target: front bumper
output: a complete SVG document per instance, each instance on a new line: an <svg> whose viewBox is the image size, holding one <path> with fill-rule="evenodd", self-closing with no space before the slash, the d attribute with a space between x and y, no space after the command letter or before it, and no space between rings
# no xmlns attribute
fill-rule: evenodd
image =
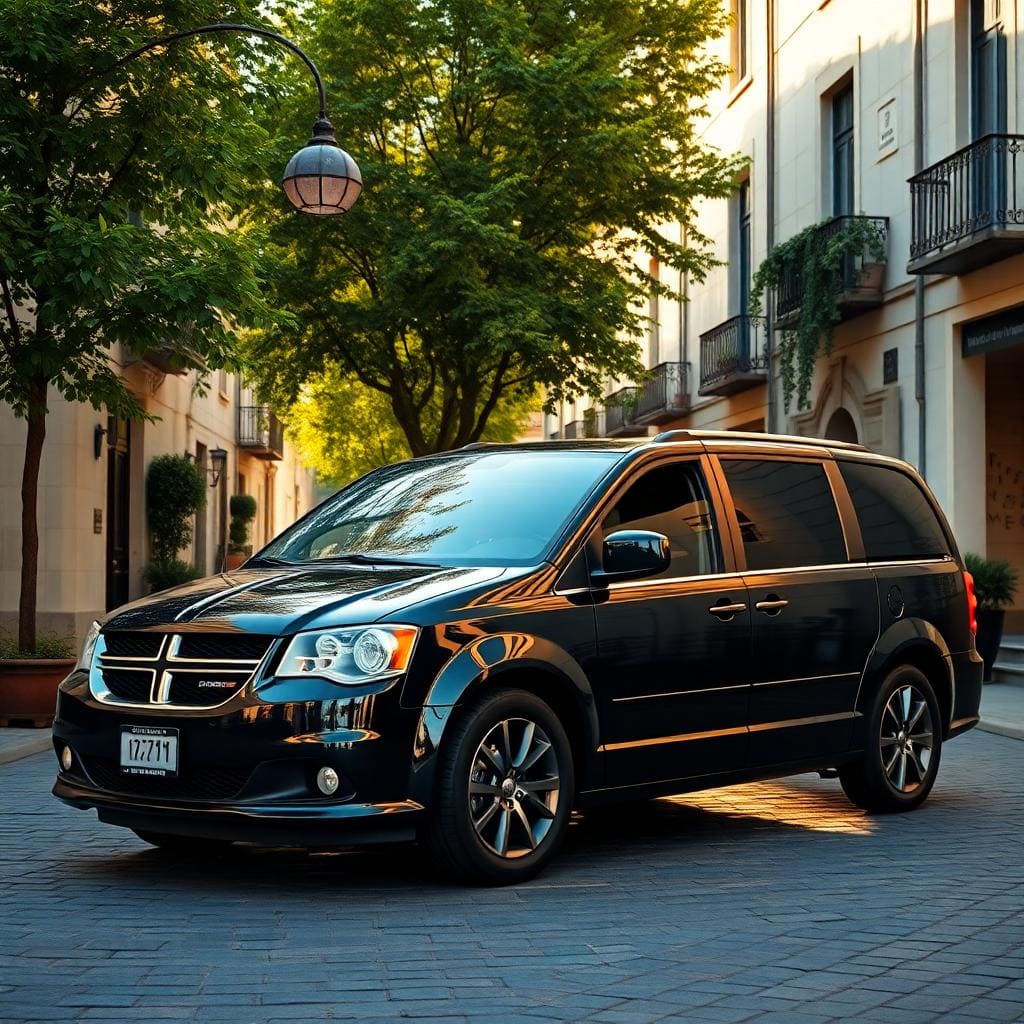
<svg viewBox="0 0 1024 1024"><path fill-rule="evenodd" d="M218 708L175 711L154 707L112 705L95 700L83 675L70 677L59 692L53 734L56 753L70 745L74 756L70 771L60 771L52 793L77 809L96 809L101 821L139 830L281 845L328 846L411 838L423 806L409 798L411 754L420 713L400 707L396 689L355 698L300 700L291 692L287 701L269 702L245 692ZM119 766L120 734L122 725L162 726L179 730L179 770L176 778L124 775ZM334 768L342 782L330 798L319 792L314 779L322 766Z"/></svg>

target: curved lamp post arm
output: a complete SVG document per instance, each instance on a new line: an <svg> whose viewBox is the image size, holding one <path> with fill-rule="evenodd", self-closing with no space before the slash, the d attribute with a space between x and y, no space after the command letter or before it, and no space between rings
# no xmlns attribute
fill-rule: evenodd
<svg viewBox="0 0 1024 1024"><path fill-rule="evenodd" d="M103 71L93 76L90 80L100 78L152 50L168 46L179 40L195 36L234 33L254 35L271 40L298 56L313 76L319 96L319 115L314 126L312 139L288 162L281 185L287 197L294 207L301 212L317 215L331 215L347 212L356 201L362 189L361 174L355 161L338 146L332 126L327 118L325 92L322 78L314 62L297 44L280 33L267 28L240 23L214 23L173 33L151 40L121 57ZM70 116L72 120L96 90L95 85L80 101Z"/></svg>
<svg viewBox="0 0 1024 1024"><path fill-rule="evenodd" d="M214 23L174 33L152 40L121 57L102 74L112 71L154 49L166 46L185 38L203 35L234 33L255 35L272 40L297 55L305 64L314 78L319 97L319 118L326 118L326 99L322 78L313 60L295 43L280 33L266 28L239 23Z"/></svg>

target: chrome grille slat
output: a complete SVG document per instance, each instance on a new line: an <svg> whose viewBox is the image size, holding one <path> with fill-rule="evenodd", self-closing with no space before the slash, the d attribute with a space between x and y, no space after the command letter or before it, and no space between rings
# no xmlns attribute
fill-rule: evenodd
<svg viewBox="0 0 1024 1024"><path fill-rule="evenodd" d="M227 703L249 682L273 641L274 637L256 634L175 633L115 633L110 633L111 647L107 647L107 635L101 633L90 671L90 690L99 701L124 706L160 707L170 709L211 709ZM225 653L244 654L248 657L225 657Z"/></svg>

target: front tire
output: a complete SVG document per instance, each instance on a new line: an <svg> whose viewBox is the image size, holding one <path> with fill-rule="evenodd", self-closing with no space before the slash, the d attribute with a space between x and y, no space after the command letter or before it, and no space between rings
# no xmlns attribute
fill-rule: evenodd
<svg viewBox="0 0 1024 1024"><path fill-rule="evenodd" d="M840 769L839 777L845 793L854 804L867 810L886 813L913 810L925 801L934 784L941 756L942 728L939 704L928 678L914 666L904 665L896 668L886 677L873 700L868 719L864 754L860 760Z"/></svg>
<svg viewBox="0 0 1024 1024"><path fill-rule="evenodd" d="M571 812L575 786L572 750L564 728L553 709L537 696L524 690L507 690L487 695L470 705L455 724L453 733L441 749L436 803L420 837L441 869L459 879L479 884L503 885L519 882L538 874L556 853L564 837Z"/></svg>

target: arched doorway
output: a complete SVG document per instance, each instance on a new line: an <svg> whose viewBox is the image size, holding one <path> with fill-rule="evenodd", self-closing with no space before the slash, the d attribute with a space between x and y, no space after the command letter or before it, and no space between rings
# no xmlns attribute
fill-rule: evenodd
<svg viewBox="0 0 1024 1024"><path fill-rule="evenodd" d="M824 435L827 439L845 442L855 443L859 442L856 425L850 413L844 407L839 407L834 411L829 420Z"/></svg>

